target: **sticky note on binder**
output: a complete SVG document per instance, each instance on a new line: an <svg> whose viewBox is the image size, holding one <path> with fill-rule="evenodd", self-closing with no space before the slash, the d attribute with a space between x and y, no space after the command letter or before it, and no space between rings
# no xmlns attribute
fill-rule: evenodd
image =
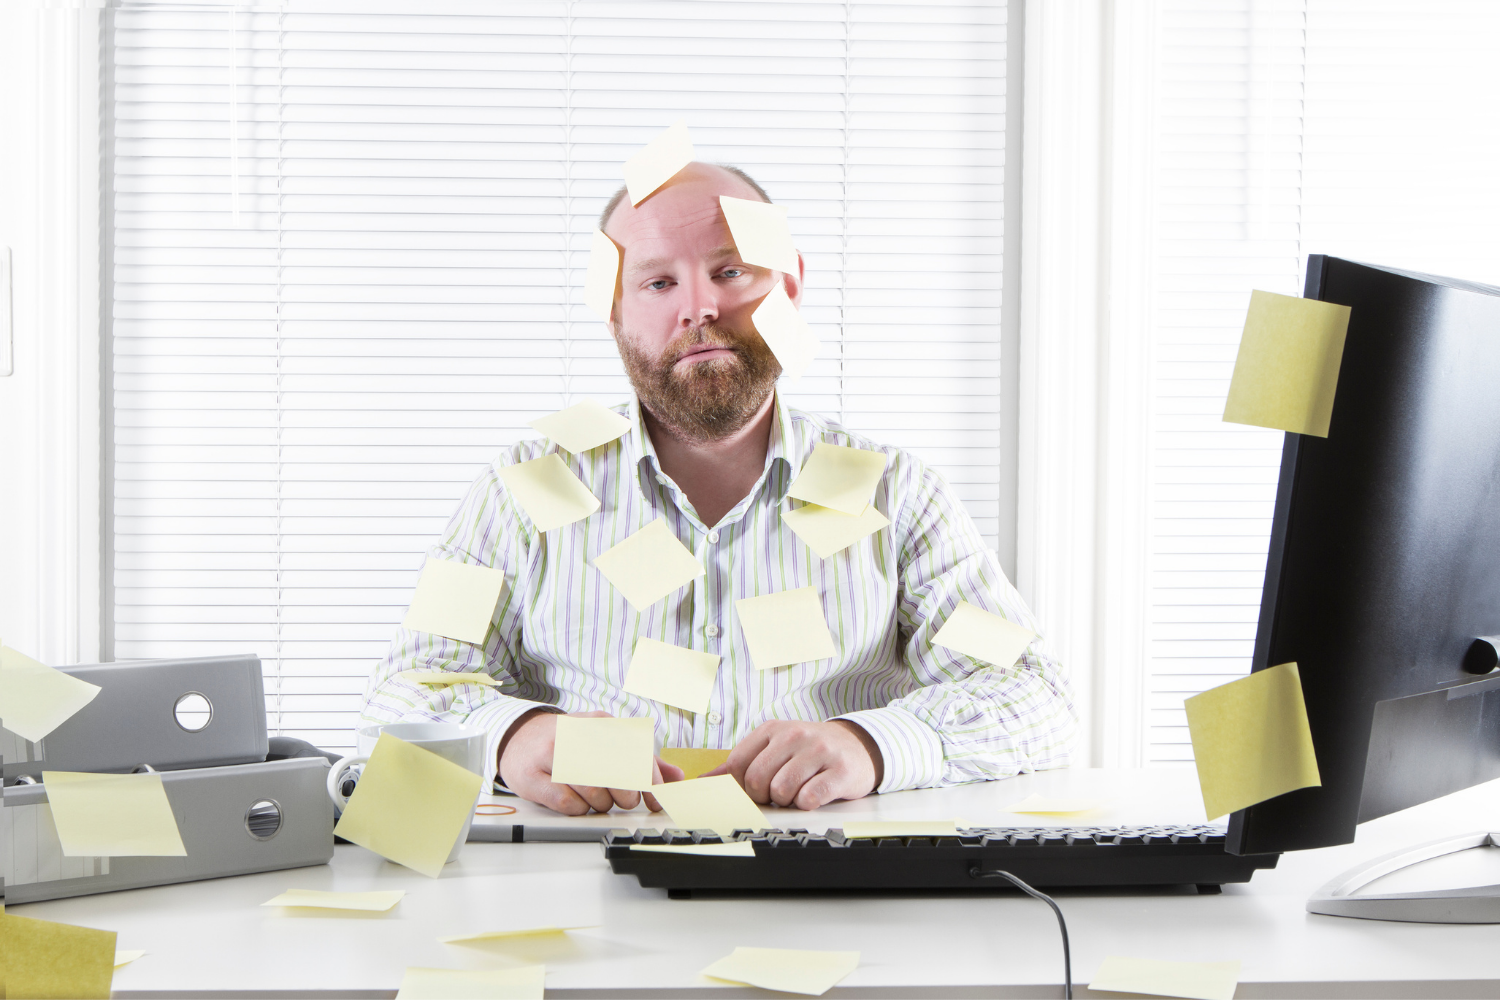
<svg viewBox="0 0 1500 1000"><path fill-rule="evenodd" d="M685 121L678 121L658 135L624 163L624 178L632 206L638 205L657 190L694 159L694 148Z"/></svg>
<svg viewBox="0 0 1500 1000"><path fill-rule="evenodd" d="M741 261L799 276L799 259L789 228L787 210L784 206L720 195L719 201Z"/></svg>
<svg viewBox="0 0 1500 1000"><path fill-rule="evenodd" d="M1012 667L1036 636L1031 630L997 615L974 606L965 601L961 601L932 639L934 645L941 646L990 664L1004 668Z"/></svg>
<svg viewBox="0 0 1500 1000"><path fill-rule="evenodd" d="M858 951L822 951L737 947L732 953L700 971L702 975L764 989L818 996L825 993L857 968L861 959Z"/></svg>
<svg viewBox="0 0 1500 1000"><path fill-rule="evenodd" d="M709 829L725 836L737 829L761 830L768 826L763 814L731 774L666 783L653 787L652 792L678 828L688 830Z"/></svg>
<svg viewBox="0 0 1500 1000"><path fill-rule="evenodd" d="M0 726L30 742L39 742L93 700L100 688L30 658L8 647L0 645Z"/></svg>
<svg viewBox="0 0 1500 1000"><path fill-rule="evenodd" d="M0 934L3 938L5 964L1 972L9 997L64 997L109 1000L116 957L116 932L107 931L0 913Z"/></svg>
<svg viewBox="0 0 1500 1000"><path fill-rule="evenodd" d="M551 776L554 783L642 791L655 791L652 783L654 756L654 728L650 718L580 718L564 715L557 718Z"/></svg>
<svg viewBox="0 0 1500 1000"><path fill-rule="evenodd" d="M860 540L886 527L891 522L872 504L867 504L863 512L855 516L814 504L805 505L782 513L783 520L820 558L827 559Z"/></svg>
<svg viewBox="0 0 1500 1000"><path fill-rule="evenodd" d="M1185 707L1207 817L1211 820L1289 791L1321 784L1297 663L1287 663L1262 670L1187 699Z"/></svg>
<svg viewBox="0 0 1500 1000"><path fill-rule="evenodd" d="M619 246L601 230L595 229L592 237L583 295L585 304L607 323L611 322L613 302L617 291L622 257Z"/></svg>
<svg viewBox="0 0 1500 1000"><path fill-rule="evenodd" d="M585 400L550 415L530 421L531 426L570 452L576 454L596 448L619 438L631 428L630 420L592 399Z"/></svg>
<svg viewBox="0 0 1500 1000"><path fill-rule="evenodd" d="M885 452L854 448L822 442L817 444L788 490L788 496L850 515L862 514L872 498L876 486L887 465L889 457Z"/></svg>
<svg viewBox="0 0 1500 1000"><path fill-rule="evenodd" d="M655 603L706 573L704 566L674 535L663 518L658 518L594 559L592 564L624 595L636 612L642 612Z"/></svg>
<svg viewBox="0 0 1500 1000"><path fill-rule="evenodd" d="M1343 349L1350 317L1350 307L1256 290L1252 295L1222 420L1323 437L1328 436Z"/></svg>
<svg viewBox="0 0 1500 1000"><path fill-rule="evenodd" d="M1232 1000L1237 987L1241 965L1239 961L1215 962L1187 962L1155 960L1107 955L1089 986L1089 990L1188 998L1195 1000Z"/></svg>
<svg viewBox="0 0 1500 1000"><path fill-rule="evenodd" d="M838 651L827 624L819 594L815 588L810 586L757 597L735 601L737 622L748 646L753 665L760 671L834 657Z"/></svg>
<svg viewBox="0 0 1500 1000"><path fill-rule="evenodd" d="M548 531L585 518L599 509L600 503L557 454L548 454L539 459L500 467L497 474L539 531Z"/></svg>
<svg viewBox="0 0 1500 1000"><path fill-rule="evenodd" d="M489 629L505 583L504 572L499 569L429 557L425 563L403 625L408 630L421 631L482 646Z"/></svg>
<svg viewBox="0 0 1500 1000"><path fill-rule="evenodd" d="M643 636L636 643L623 687L623 691L696 713L707 711L714 687L721 656L680 647Z"/></svg>
<svg viewBox="0 0 1500 1000"><path fill-rule="evenodd" d="M159 773L115 774L43 771L43 782L64 857L183 857L187 855L174 814Z"/></svg>
<svg viewBox="0 0 1500 1000"><path fill-rule="evenodd" d="M781 281L777 282L751 315L752 324L780 363L784 375L789 379L795 381L800 379L815 357L819 344L810 327L787 295Z"/></svg>

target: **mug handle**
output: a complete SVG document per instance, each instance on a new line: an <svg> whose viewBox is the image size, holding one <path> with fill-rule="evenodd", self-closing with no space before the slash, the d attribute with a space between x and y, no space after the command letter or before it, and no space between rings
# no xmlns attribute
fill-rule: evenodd
<svg viewBox="0 0 1500 1000"><path fill-rule="evenodd" d="M330 768L326 781L327 791L336 808L341 812L348 806L348 798L341 793L340 787L343 781L344 773L354 766L369 761L369 755L356 755L343 757Z"/></svg>

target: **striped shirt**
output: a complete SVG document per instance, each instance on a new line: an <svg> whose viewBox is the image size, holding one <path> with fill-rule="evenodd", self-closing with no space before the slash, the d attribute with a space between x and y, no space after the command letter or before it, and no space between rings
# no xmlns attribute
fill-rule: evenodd
<svg viewBox="0 0 1500 1000"><path fill-rule="evenodd" d="M369 681L361 724L438 720L480 726L490 734L487 780L493 778L499 741L521 715L537 707L652 718L658 747L730 748L766 720L851 720L869 732L884 758L881 792L993 778L1065 764L1078 727L1065 676L1038 637L1013 666L996 667L932 644L933 636L962 600L1037 631L1036 623L947 483L908 453L879 445L818 417L782 406L778 398L763 472L747 496L711 529L660 466L636 402L615 409L630 418L633 428L614 442L574 456L546 439L525 441L507 450L475 480L429 557L500 568L506 584L483 646L401 628ZM782 519L788 487L819 441L882 452L891 456L872 500L892 524L824 560L811 550ZM735 616L735 600L809 586L815 587L838 652L836 658L757 670ZM638 614L591 561L659 517L704 566L706 573ZM640 636L722 656L708 711L691 713L622 690L636 641ZM540 533L495 470L555 452L602 504L598 512L563 527ZM487 671L500 686L423 687L395 675L402 670Z"/></svg>

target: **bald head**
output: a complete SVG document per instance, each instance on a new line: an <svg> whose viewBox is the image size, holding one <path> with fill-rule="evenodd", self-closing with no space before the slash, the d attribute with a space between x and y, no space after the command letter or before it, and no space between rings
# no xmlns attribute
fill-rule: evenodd
<svg viewBox="0 0 1500 1000"><path fill-rule="evenodd" d="M737 179L750 190L751 194L736 193L731 196L771 203L771 200L763 188L745 171L735 166L706 164L693 162L665 183L664 188L676 183L691 172L703 172L706 176L718 171ZM629 207L627 199L628 189L622 185L610 198L600 215L598 229L610 234L609 224L613 215L623 202ZM660 193L660 188L652 197Z"/></svg>

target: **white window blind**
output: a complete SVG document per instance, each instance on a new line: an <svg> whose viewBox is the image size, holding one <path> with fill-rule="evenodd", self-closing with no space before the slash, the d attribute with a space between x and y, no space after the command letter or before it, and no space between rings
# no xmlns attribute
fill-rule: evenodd
<svg viewBox="0 0 1500 1000"><path fill-rule="evenodd" d="M1003 2L602 2L333 4L293 1L280 8L128 4L112 14L114 240L114 652L117 659L253 651L265 662L271 728L331 748L348 747L366 676L405 611L423 556L474 475L504 446L531 433L525 422L585 396L618 402L629 390L607 331L581 304L589 234L630 153L675 119L686 118L702 159L743 166L786 206L809 272L804 310L824 347L793 402L923 456L954 482L992 545L999 526L999 340L1004 147L1005 11Z"/></svg>
<svg viewBox="0 0 1500 1000"><path fill-rule="evenodd" d="M1500 282L1500 191L1493 166L1500 158L1500 9L1482 0L1413 4L1359 0L1168 0L1161 14L1154 429L1149 762L1191 761L1182 699L1247 672L1254 640L1282 442L1281 433L1221 423L1220 418L1251 288L1300 296L1307 254L1319 253L1494 283Z"/></svg>

